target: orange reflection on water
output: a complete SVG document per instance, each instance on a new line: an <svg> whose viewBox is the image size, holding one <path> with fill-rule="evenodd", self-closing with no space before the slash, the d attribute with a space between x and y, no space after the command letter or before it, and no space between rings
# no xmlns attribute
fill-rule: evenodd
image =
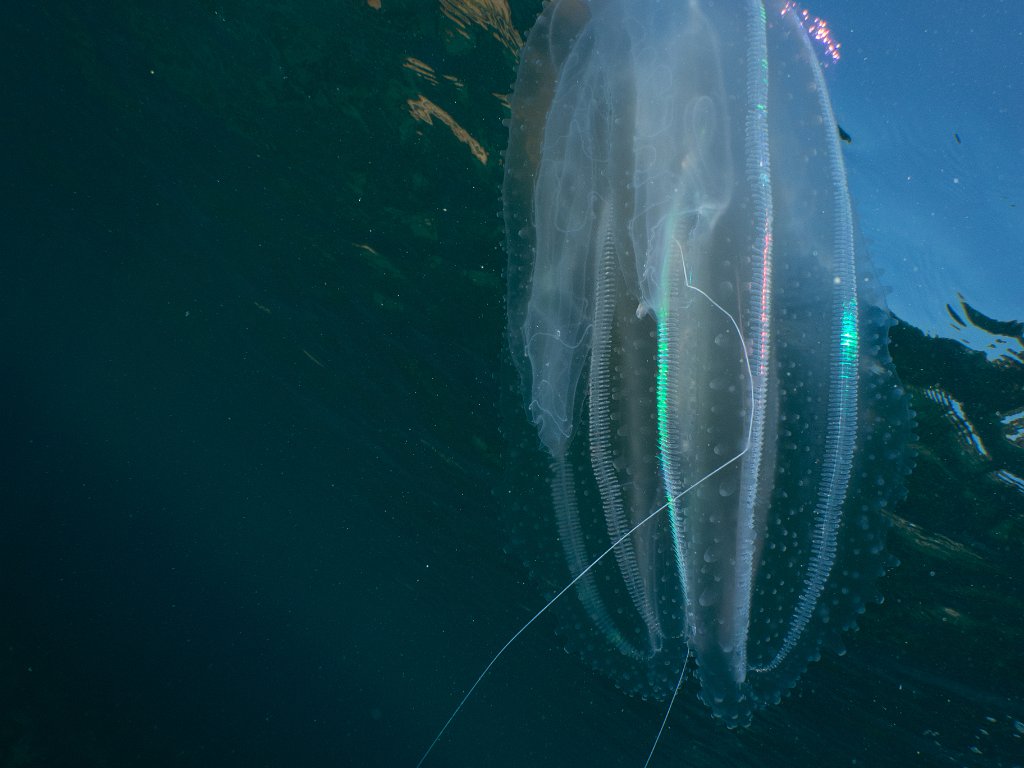
<svg viewBox="0 0 1024 768"><path fill-rule="evenodd" d="M433 68L424 62L414 57L406 57L403 67L413 72L434 85L438 85L438 78Z"/></svg>
<svg viewBox="0 0 1024 768"><path fill-rule="evenodd" d="M445 111L431 101L425 95L420 95L418 99L408 99L407 104L410 114L416 119L431 125L435 117L446 125L459 140L468 145L473 155L483 164L487 163L488 155L480 143L475 139L463 128Z"/></svg>
<svg viewBox="0 0 1024 768"><path fill-rule="evenodd" d="M507 0L441 0L441 11L457 25L459 33L468 38L469 36L466 30L472 23L490 31L495 38L510 50L517 53L523 44L522 38L511 22L511 16Z"/></svg>

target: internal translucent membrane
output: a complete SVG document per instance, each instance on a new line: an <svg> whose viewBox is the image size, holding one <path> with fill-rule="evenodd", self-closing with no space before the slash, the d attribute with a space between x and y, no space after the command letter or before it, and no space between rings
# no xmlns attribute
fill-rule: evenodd
<svg viewBox="0 0 1024 768"><path fill-rule="evenodd" d="M605 546L664 504L668 514L629 537L615 551L615 574L588 573L577 585L580 610L603 641L579 640L580 649L632 691L669 695L686 654L694 655L703 701L729 723L744 723L754 709L777 700L875 595L873 582L883 569L884 507L897 492L909 419L884 346L889 322L854 242L844 167L823 74L805 32L782 2L754 0L556 0L547 6L522 51L514 97L504 192L510 263L510 342L537 433L550 458L554 524L535 536L557 538L563 572L548 578L576 577Z"/></svg>

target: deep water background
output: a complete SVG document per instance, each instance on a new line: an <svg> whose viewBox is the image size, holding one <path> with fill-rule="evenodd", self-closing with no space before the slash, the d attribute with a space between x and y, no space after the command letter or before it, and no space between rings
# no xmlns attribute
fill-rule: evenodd
<svg viewBox="0 0 1024 768"><path fill-rule="evenodd" d="M505 25L499 0L256 2L55 2L14 4L4 13L0 243L0 333L5 353L0 388L0 766L412 766L491 655L541 604L520 563L505 554L499 518L506 439L501 428L504 269L499 192L506 106L517 34L525 34L541 4L519 0ZM1020 37L1024 10L1017 2L928 5L833 2L811 8L829 19L847 55L828 72L839 121L853 139L846 152L864 241L894 293L893 357L918 413L918 465L895 517L890 548L903 564L881 583L887 601L867 612L844 657L826 654L791 697L738 733L717 725L684 685L654 766L1011 766L1024 764L1024 274L1020 252L1022 188ZM642 766L665 707L629 698L570 655L545 617L504 657L432 756L432 766Z"/></svg>

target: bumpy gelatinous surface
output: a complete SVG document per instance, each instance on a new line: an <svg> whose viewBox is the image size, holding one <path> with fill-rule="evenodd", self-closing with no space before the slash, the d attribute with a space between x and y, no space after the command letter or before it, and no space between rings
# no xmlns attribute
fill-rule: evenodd
<svg viewBox="0 0 1024 768"><path fill-rule="evenodd" d="M683 660L692 653L703 700L727 723L743 724L757 708L778 701L825 645L834 645L876 593L875 582L884 569L885 506L899 495L911 418L885 351L889 317L864 257L856 251L844 164L825 81L806 31L781 0L555 0L546 7L522 50L512 106L504 195L509 255L509 339L529 412L551 464L552 524L533 535L557 541L559 566L549 562L549 581L577 575L602 549L661 506L667 511L624 541L615 551L615 572L596 570L579 581L578 646L630 690L659 697L670 693ZM537 542L538 553L550 551L550 541Z"/></svg>

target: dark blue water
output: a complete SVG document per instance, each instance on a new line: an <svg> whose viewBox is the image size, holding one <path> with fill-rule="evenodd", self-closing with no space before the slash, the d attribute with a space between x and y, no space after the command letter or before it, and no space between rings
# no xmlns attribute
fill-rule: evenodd
<svg viewBox="0 0 1024 768"><path fill-rule="evenodd" d="M6 347L0 550L0 763L9 766L412 766L488 658L541 604L521 562L505 554L499 509L509 443L501 428L504 265L498 191L516 36L529 28L540 3L515 2L508 26L483 3L388 2L379 10L352 0L342 3L23 4L6 14L0 275L0 331ZM921 2L881 8L817 7L844 44L844 58L827 72L840 125L854 138L846 152L860 228L903 323L893 331L892 357L918 414L917 463L906 501L894 511L890 548L903 564L880 583L886 602L867 611L843 658L826 654L791 697L739 732L716 725L684 685L655 765L1016 765L1024 763L1024 515L1022 442L1024 313L1012 287L1021 283L1021 74L1010 52L1023 11L1010 2L939 11ZM664 707L625 696L564 648L553 621L541 620L504 659L439 747L432 765L642 765Z"/></svg>

